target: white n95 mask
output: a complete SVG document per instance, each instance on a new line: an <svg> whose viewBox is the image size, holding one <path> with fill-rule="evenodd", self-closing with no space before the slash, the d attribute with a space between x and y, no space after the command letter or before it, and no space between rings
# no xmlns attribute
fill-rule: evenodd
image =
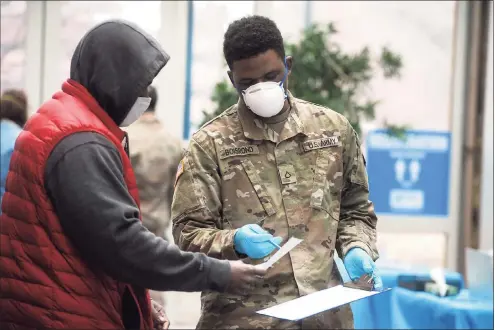
<svg viewBox="0 0 495 330"><path fill-rule="evenodd" d="M133 123L148 109L151 102L151 98L149 97L138 97L137 99L131 108L129 112L119 126L122 127L126 127L132 124Z"/></svg>
<svg viewBox="0 0 495 330"><path fill-rule="evenodd" d="M268 118L277 115L283 108L286 97L287 97L283 86L283 81L281 82L261 82L251 86L242 92L243 99L247 107L258 116Z"/></svg>

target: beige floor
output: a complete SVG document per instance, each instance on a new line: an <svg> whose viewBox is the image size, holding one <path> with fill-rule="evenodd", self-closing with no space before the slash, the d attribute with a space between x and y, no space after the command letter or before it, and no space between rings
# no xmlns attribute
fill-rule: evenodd
<svg viewBox="0 0 495 330"><path fill-rule="evenodd" d="M170 329L194 329L199 319L200 313L200 293L169 292L165 292L166 306L166 311L170 321L171 322Z"/></svg>
<svg viewBox="0 0 495 330"><path fill-rule="evenodd" d="M198 292L191 293L179 292L165 292L165 308L169 319L171 323L170 329L195 329L197 323L199 319L201 306L200 301L200 293ZM169 242L173 242L171 227L167 231L167 237Z"/></svg>

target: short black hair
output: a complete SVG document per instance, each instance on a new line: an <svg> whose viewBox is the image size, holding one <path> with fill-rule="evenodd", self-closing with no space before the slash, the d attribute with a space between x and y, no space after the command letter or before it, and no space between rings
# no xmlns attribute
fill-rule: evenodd
<svg viewBox="0 0 495 330"><path fill-rule="evenodd" d="M230 69L234 61L250 58L263 53L271 49L274 50L283 60L285 57L285 52L283 38L280 31L274 21L266 17L257 15L253 15L242 18L231 23L225 33L223 47L224 57Z"/></svg>
<svg viewBox="0 0 495 330"><path fill-rule="evenodd" d="M151 99L150 105L146 111L149 112L154 112L155 110L155 108L158 98L157 94L156 89L154 86L150 85L148 88L148 97L152 98Z"/></svg>

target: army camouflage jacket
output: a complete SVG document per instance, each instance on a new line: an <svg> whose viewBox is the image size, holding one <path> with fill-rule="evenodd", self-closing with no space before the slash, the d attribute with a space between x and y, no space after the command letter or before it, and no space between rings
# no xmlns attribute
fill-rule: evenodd
<svg viewBox="0 0 495 330"><path fill-rule="evenodd" d="M202 293L202 313L198 328L322 328L353 328L352 312L347 305L295 323L259 315L255 311L339 284L340 278L333 259L335 249L342 257L353 247L363 248L375 261L378 257L376 245L376 217L372 203L368 199L368 180L363 157L357 135L345 117L329 109L293 97L289 94L290 114L279 135L250 112L241 101L207 124L194 134L178 171L172 208L173 232L176 243L184 250L202 252L212 257L234 260L240 257L235 251L233 241L235 230L247 224L257 223L275 236L282 236L284 241L293 236L304 240L269 270L263 284L246 297L208 292ZM247 259L248 263L257 264L264 261Z"/></svg>
<svg viewBox="0 0 495 330"><path fill-rule="evenodd" d="M182 142L170 135L156 117L150 113L145 113L140 119L126 129L129 136L130 143L130 158L135 174L140 196L141 206L140 206L144 225L151 231L160 237L164 237L166 229L170 222L170 211L174 189L174 183L178 164L183 156Z"/></svg>

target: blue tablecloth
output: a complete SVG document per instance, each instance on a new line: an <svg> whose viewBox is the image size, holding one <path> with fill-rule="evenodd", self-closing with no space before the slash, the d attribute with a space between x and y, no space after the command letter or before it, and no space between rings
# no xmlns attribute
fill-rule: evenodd
<svg viewBox="0 0 495 330"><path fill-rule="evenodd" d="M353 309L356 329L493 329L493 301L481 301L470 299L467 290L463 290L459 296L441 298L428 293L411 291L406 289L396 287L398 275L405 272L394 270L381 270L384 286L393 288L392 290L351 304ZM448 275L452 277L460 276L454 272ZM418 271L417 275L427 274Z"/></svg>
<svg viewBox="0 0 495 330"><path fill-rule="evenodd" d="M426 279L430 278L430 269L422 269L420 268L412 270L402 270L386 268L380 268L379 271L382 278L383 282L385 288L393 288L398 287L398 280L399 276L406 276L410 275L421 278ZM456 272L445 272L445 276L447 281L448 282L452 281L461 283L461 288L465 287L462 275Z"/></svg>
<svg viewBox="0 0 495 330"><path fill-rule="evenodd" d="M398 329L402 329L406 328L413 329L493 329L493 301L478 301L460 297L450 297L442 298L423 292L415 292L401 288L395 288L390 296L391 300L391 324L389 328Z"/></svg>

